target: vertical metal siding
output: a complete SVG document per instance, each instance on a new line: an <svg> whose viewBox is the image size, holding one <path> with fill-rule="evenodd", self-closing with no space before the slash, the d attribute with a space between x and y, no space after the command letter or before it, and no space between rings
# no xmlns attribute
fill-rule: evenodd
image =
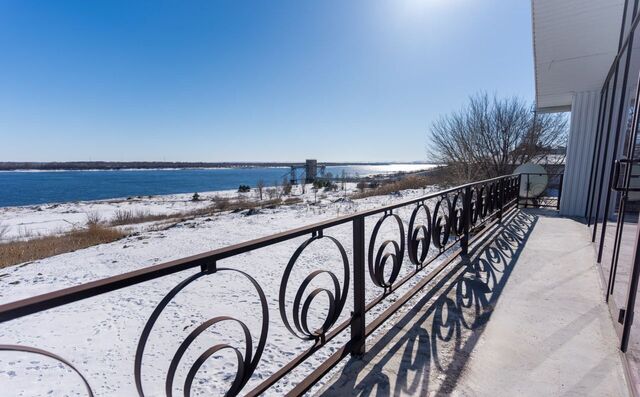
<svg viewBox="0 0 640 397"><path fill-rule="evenodd" d="M587 200L589 173L591 166L593 148L596 132L600 96L598 91L586 91L573 94L571 121L567 147L563 193L560 205L560 214L568 216L583 216Z"/></svg>

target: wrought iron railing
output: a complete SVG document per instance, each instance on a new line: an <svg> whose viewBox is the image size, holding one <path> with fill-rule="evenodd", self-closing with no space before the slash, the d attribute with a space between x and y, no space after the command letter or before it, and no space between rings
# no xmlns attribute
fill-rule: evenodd
<svg viewBox="0 0 640 397"><path fill-rule="evenodd" d="M144 387L142 368L149 337L159 317L176 296L194 281L222 273L232 273L244 277L255 290L261 311L260 332L254 336L243 320L228 316L215 316L194 327L180 344L169 363L164 383L166 396L173 396L178 370L186 373L182 387L185 395L189 396L195 378L204 363L211 357L226 350L237 358L236 373L226 395L258 395L266 391L338 335L344 335L350 330L348 341L289 391L289 395L299 395L308 390L346 356L364 354L366 339L403 305L458 257L467 254L469 245L490 222L499 222L504 214L517 206L521 176L509 175L456 187L399 203L364 211L204 253L6 304L0 306L0 325L23 317L190 269L200 269L170 290L156 306L141 332L135 353L133 379L139 396L148 395ZM301 237L306 239L293 253L283 271L277 300L280 319L271 318L266 294L258 281L244 270L219 265L226 259ZM260 364L270 329L279 320L293 336L312 342L311 346L252 388L245 387ZM339 276L327 269L319 269L308 274L294 294L292 309L287 307L291 274L303 252L320 239L333 245L342 263ZM236 324L243 332L244 346L235 346L225 343L210 346L188 367L183 366L185 353L198 337L211 328L224 322ZM72 362L56 354L36 347L17 345L0 345L0 350L48 356L76 372L87 389L88 395L93 396L90 379L82 374ZM329 303L325 317L318 328L310 327L309 310L320 295ZM367 323L364 317L405 284L412 289L381 310L375 319ZM352 241L344 242L331 235L334 227L351 224ZM382 224L393 224L397 233L395 238L378 242ZM367 274L380 293L368 300L365 285ZM378 216L366 247L365 219ZM352 289L353 311L343 321L339 322ZM312 287L314 280L321 276L330 278L329 287ZM409 259L411 270L400 278L405 256ZM399 209L410 210L410 218L402 220ZM422 272L425 276L410 286L409 281ZM344 244L351 244L352 258L351 264Z"/></svg>

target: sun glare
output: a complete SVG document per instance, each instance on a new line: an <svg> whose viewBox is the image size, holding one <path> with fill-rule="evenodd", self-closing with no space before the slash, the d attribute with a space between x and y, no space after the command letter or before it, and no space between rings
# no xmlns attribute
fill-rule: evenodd
<svg viewBox="0 0 640 397"><path fill-rule="evenodd" d="M390 3L390 5L402 20L408 20L422 19L430 14L443 9L446 7L454 6L460 2L455 0L398 0Z"/></svg>

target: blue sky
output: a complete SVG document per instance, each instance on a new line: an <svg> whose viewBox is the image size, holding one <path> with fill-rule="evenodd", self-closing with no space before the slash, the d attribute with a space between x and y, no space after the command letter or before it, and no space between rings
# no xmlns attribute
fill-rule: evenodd
<svg viewBox="0 0 640 397"><path fill-rule="evenodd" d="M316 158L322 161L403 161L426 160L429 124L439 115L460 108L472 93L482 90L533 100L534 88L529 1L475 0L169 1L52 1L4 0L0 4L0 161L151 160L184 161L282 161Z"/></svg>

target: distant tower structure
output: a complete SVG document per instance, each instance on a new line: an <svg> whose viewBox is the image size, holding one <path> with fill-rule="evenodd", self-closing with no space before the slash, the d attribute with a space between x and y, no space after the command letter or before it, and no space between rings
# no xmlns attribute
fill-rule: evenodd
<svg viewBox="0 0 640 397"><path fill-rule="evenodd" d="M318 166L317 160L313 159L307 159L304 164L295 164L290 166L290 171L283 176L285 177L289 176L289 180L293 186L293 184L302 183L313 183L319 178L323 179L326 167L325 165Z"/></svg>
<svg viewBox="0 0 640 397"><path fill-rule="evenodd" d="M305 165L305 172L306 180L305 178L306 183L313 183L317 178L317 160L313 159L307 159Z"/></svg>

